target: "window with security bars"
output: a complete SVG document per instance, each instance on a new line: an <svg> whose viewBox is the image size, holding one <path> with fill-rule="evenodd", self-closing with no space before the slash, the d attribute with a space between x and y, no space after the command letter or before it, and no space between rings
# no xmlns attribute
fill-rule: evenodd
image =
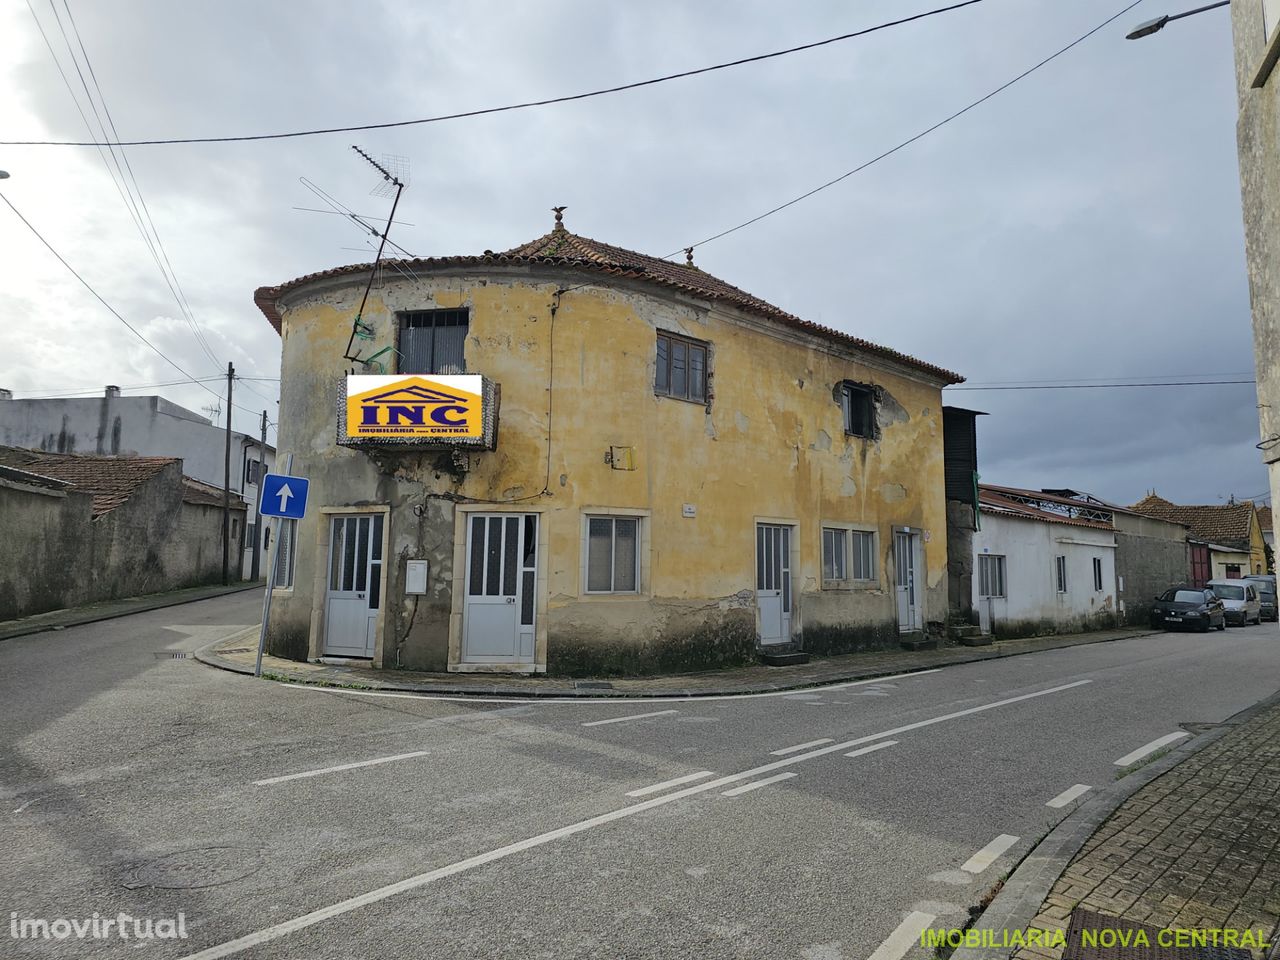
<svg viewBox="0 0 1280 960"><path fill-rule="evenodd" d="M1063 555L1059 555L1055 557L1055 571L1057 592L1066 594L1068 592L1067 569L1067 558Z"/></svg>
<svg viewBox="0 0 1280 960"><path fill-rule="evenodd" d="M637 593L639 589L639 517L589 517L587 523L586 558L587 562L586 589L587 593Z"/></svg>
<svg viewBox="0 0 1280 960"><path fill-rule="evenodd" d="M708 344L670 333L660 332L657 336L655 383L655 393L699 403L705 403L708 395Z"/></svg>
<svg viewBox="0 0 1280 960"><path fill-rule="evenodd" d="M993 597L1002 598L1006 596L1006 557L999 555L984 555L979 556L979 595L983 598L989 598Z"/></svg>
<svg viewBox="0 0 1280 960"><path fill-rule="evenodd" d="M297 520L292 519L283 519L279 521L277 539L277 549L274 586L278 588L292 588L294 584L294 565L296 548L295 544Z"/></svg>
<svg viewBox="0 0 1280 960"><path fill-rule="evenodd" d="M1103 568L1101 558L1094 557L1092 562L1093 566L1094 590L1099 592L1103 590Z"/></svg>
<svg viewBox="0 0 1280 960"><path fill-rule="evenodd" d="M446 309L411 312L400 314L398 373L447 375L465 373L464 347L469 328L469 311L465 309Z"/></svg>

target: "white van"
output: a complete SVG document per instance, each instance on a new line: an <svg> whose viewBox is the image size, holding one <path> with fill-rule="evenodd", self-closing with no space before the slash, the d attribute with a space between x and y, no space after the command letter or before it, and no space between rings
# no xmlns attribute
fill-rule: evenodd
<svg viewBox="0 0 1280 960"><path fill-rule="evenodd" d="M1207 586L1224 604L1227 625L1244 625L1261 623L1261 604L1255 584L1245 579L1210 580Z"/></svg>

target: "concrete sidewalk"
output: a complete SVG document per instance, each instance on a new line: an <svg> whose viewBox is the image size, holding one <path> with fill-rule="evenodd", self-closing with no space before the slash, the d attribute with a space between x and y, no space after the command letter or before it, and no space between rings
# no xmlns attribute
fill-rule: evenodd
<svg viewBox="0 0 1280 960"><path fill-rule="evenodd" d="M377 670L364 666L305 663L269 656L263 658L263 673L275 680L356 688L478 696L628 698L727 695L770 692L886 676L1100 642L1154 635L1150 629L1123 629L1109 631L996 642L986 647L953 646L934 651L894 651L859 653L826 658L795 666L771 667L760 665L683 675L591 680L529 676ZM259 630L257 626L202 648L194 656L209 665L240 673L253 673Z"/></svg>
<svg viewBox="0 0 1280 960"><path fill-rule="evenodd" d="M1259 940L1273 942L1280 923L1280 694L1205 732L1184 747L1134 772L1124 773L1108 792L1115 796L1107 809L1092 817L1087 805L1067 819L1016 869L977 926L992 931L1000 943L1003 930L1024 930L1024 941L1034 937L1042 942L1013 949L961 948L954 960L1013 956L1014 960L1061 960L1064 946L1049 943L1054 931L1069 932L1074 911L1091 911L1109 918L1159 929L1252 931ZM1048 879L1027 908L1027 893L1036 888L1037 874ZM1065 952L1079 956L1080 944L1068 939ZM1254 947L1253 956L1260 959L1267 951Z"/></svg>
<svg viewBox="0 0 1280 960"><path fill-rule="evenodd" d="M87 606L57 610L9 621L0 621L0 641L19 636L107 620L153 610L250 590L263 591L265 581L240 581L228 586L219 585L201 586L104 602Z"/></svg>

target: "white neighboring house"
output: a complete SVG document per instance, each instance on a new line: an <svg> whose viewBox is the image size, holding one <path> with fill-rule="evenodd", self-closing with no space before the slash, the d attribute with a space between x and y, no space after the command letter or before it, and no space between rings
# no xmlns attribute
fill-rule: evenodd
<svg viewBox="0 0 1280 960"><path fill-rule="evenodd" d="M12 391L0 389L0 445L54 453L74 453L110 456L157 456L181 458L185 475L222 490L224 481L225 426L215 425L209 419L158 396L121 396L119 387L107 386L101 397L77 398L12 399ZM264 452L260 438L232 431L230 486L233 504L242 496L248 508L242 530L239 513L233 514L233 542L240 542L243 554L243 579L252 578L254 546L259 549L259 575L265 578L269 554L265 549L266 532L257 519L258 482L264 457L268 472L275 466L275 448L268 444Z"/></svg>
<svg viewBox="0 0 1280 960"><path fill-rule="evenodd" d="M983 631L1012 636L1085 631L1113 626L1117 622L1116 539L1113 524L1099 520L1065 516L1042 510L1016 499L1016 489L979 487L980 529L974 533L973 599ZM1030 497L1043 495L1035 491L1020 491Z"/></svg>

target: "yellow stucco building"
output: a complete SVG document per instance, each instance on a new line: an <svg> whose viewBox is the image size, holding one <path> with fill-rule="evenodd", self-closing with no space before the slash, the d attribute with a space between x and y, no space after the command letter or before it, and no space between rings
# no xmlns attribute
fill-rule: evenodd
<svg viewBox="0 0 1280 960"><path fill-rule="evenodd" d="M557 217L553 232L506 253L393 261L381 265L361 313L370 266L342 267L257 291L255 299L283 340L279 450L311 484L308 516L283 530L269 632L272 651L297 657L368 657L375 666L478 671L593 673L692 670L741 662L765 648L831 652L893 645L945 618L947 561L941 389L962 378L941 368L793 316L689 265L665 261L571 234ZM410 377L423 397L460 375L484 377L484 442L415 437L379 446L342 438L349 374Z"/></svg>

